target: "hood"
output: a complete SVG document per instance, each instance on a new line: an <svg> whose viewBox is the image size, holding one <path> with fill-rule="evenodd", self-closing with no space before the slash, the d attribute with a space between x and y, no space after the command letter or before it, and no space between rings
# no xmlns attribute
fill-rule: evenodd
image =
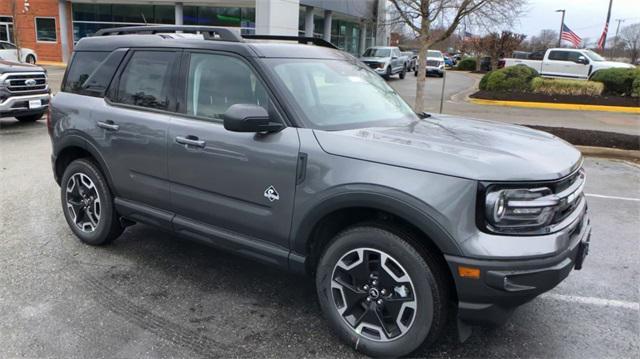
<svg viewBox="0 0 640 359"><path fill-rule="evenodd" d="M635 68L635 66L631 64L627 63L610 61L600 61L598 62L594 62L594 66L602 68Z"/></svg>
<svg viewBox="0 0 640 359"><path fill-rule="evenodd" d="M390 58L386 57L360 57L359 60L363 62L375 62L380 63L385 62Z"/></svg>
<svg viewBox="0 0 640 359"><path fill-rule="evenodd" d="M550 134L520 126L487 121L466 119L440 115L439 116L402 124L395 127L380 127L338 131L314 131L320 146L329 154L348 157L419 170L478 180L503 181L530 181L558 179L571 173L581 162L581 153L570 144Z"/></svg>
<svg viewBox="0 0 640 359"><path fill-rule="evenodd" d="M24 72L45 71L42 67L25 63L21 63L8 61L4 60L0 60L0 73L17 72Z"/></svg>

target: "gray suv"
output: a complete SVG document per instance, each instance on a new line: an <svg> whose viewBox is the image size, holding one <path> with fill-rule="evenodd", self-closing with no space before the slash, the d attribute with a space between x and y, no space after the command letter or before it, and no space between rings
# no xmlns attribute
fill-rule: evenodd
<svg viewBox="0 0 640 359"><path fill-rule="evenodd" d="M62 210L72 232L88 245L104 245L116 239L129 224L145 223L288 270L315 277L319 304L333 332L355 349L371 356L402 356L437 340L454 309L461 340L469 335L470 324L503 324L514 308L553 288L574 269L580 269L588 248L591 227L583 190L585 179L580 151L550 134L512 125L414 112L372 69L320 39L253 35L243 37L226 28L172 27L113 28L78 41L60 93L52 99L49 129L53 145L52 164L56 181L60 184Z"/></svg>

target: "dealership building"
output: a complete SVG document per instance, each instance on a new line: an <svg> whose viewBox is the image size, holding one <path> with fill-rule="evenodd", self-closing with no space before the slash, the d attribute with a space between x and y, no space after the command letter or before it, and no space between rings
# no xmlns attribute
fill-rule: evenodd
<svg viewBox="0 0 640 359"><path fill-rule="evenodd" d="M19 46L35 50L40 61L68 62L74 43L83 37L90 36L99 29L124 26L166 24L220 26L238 28L242 33L251 34L291 35L320 37L332 42L340 48L355 55L361 54L366 47L388 43L388 31L381 25L386 17L386 0L194 0L188 1L144 0L0 0L0 41L18 42Z"/></svg>

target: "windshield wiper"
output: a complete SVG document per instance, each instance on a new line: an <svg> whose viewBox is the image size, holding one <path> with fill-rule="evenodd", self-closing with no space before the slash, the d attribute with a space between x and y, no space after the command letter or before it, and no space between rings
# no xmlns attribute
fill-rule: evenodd
<svg viewBox="0 0 640 359"><path fill-rule="evenodd" d="M417 116L421 119L425 119L431 117L431 114L424 112L419 112L421 113L416 113Z"/></svg>

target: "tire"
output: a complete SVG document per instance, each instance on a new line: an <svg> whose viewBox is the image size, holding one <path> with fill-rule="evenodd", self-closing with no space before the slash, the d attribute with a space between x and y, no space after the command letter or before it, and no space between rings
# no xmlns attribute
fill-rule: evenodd
<svg viewBox="0 0 640 359"><path fill-rule="evenodd" d="M415 70L414 75L416 77L418 77L418 72L419 71Z"/></svg>
<svg viewBox="0 0 640 359"><path fill-rule="evenodd" d="M102 245L110 243L122 233L123 228L120 224L114 207L112 195L104 176L95 164L87 159L79 159L70 163L65 170L61 182L61 202L65 218L73 233L83 242L90 245Z"/></svg>
<svg viewBox="0 0 640 359"><path fill-rule="evenodd" d="M42 118L44 114L45 113L39 113L35 114L22 116L16 116L16 119L21 122L34 122Z"/></svg>
<svg viewBox="0 0 640 359"><path fill-rule="evenodd" d="M36 60L34 56L30 54L26 56L26 62L30 64L35 64L36 62Z"/></svg>
<svg viewBox="0 0 640 359"><path fill-rule="evenodd" d="M366 355L377 357L395 357L409 354L422 345L430 345L439 337L446 323L449 300L449 289L444 272L436 257L411 243L417 243L410 236L394 231L366 225L361 225L346 230L338 234L327 247L319 261L316 273L317 292L323 313L333 331L345 342ZM378 320L372 313L383 313L383 323ZM379 323L377 330L368 324ZM359 325L354 318L364 318ZM385 264L384 269L380 264L382 257ZM363 266L365 256L369 265ZM391 277L390 273L394 273L396 278ZM404 328L397 324L398 319ZM355 303L349 307L348 302Z"/></svg>
<svg viewBox="0 0 640 359"><path fill-rule="evenodd" d="M404 79L406 76L407 68L405 67L402 68L404 69L400 72L399 77L400 79Z"/></svg>
<svg viewBox="0 0 640 359"><path fill-rule="evenodd" d="M440 72L438 75L438 77L443 78L444 76L444 72Z"/></svg>
<svg viewBox="0 0 640 359"><path fill-rule="evenodd" d="M389 80L391 77L392 75L392 71L391 66L390 64L387 68L385 75L383 77L386 79L384 80Z"/></svg>

